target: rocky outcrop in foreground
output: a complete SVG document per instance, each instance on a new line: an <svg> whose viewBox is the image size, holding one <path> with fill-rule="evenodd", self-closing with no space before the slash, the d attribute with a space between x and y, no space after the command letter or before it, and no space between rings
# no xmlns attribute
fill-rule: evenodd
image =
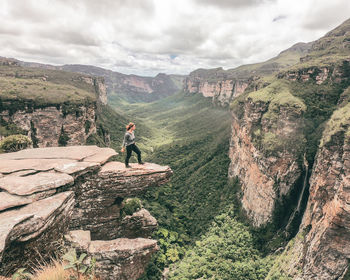
<svg viewBox="0 0 350 280"><path fill-rule="evenodd" d="M142 275L153 253L157 252L158 248L157 241L155 240L140 238L133 239L121 238L105 241L99 240L91 241L90 232L77 230L78 231L70 231L65 237L67 242L77 249L78 253L86 253L89 258L94 258L97 264L96 273L98 275L103 279L118 279L122 280L137 279Z"/></svg>
<svg viewBox="0 0 350 280"><path fill-rule="evenodd" d="M84 230L89 236L89 252L97 259L96 270L105 279L137 279L143 272L151 256L158 248L154 240L147 239L157 226L156 220L144 208L129 216L121 215L125 199L145 192L149 186L162 184L168 181L172 173L170 167L147 163L143 165L133 164L131 169L125 169L123 164L116 162L106 162L116 153L112 149L93 146L73 146L69 147L29 149L0 155L0 274L7 275L21 267L27 267L44 257L53 256L63 242L63 237L69 229Z"/></svg>

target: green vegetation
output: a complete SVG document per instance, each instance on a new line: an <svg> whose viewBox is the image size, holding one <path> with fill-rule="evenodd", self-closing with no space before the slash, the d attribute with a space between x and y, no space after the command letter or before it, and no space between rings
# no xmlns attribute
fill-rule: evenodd
<svg viewBox="0 0 350 280"><path fill-rule="evenodd" d="M130 198L125 201L124 206L122 210L122 214L123 216L127 215L131 215L136 212L142 208L141 200L138 198Z"/></svg>
<svg viewBox="0 0 350 280"><path fill-rule="evenodd" d="M340 132L343 132L348 136L350 132L350 103L349 103L344 106L334 111L329 121L327 121L325 129L323 133L323 136L320 142L320 146L322 147L323 146L327 143L331 141L332 136Z"/></svg>
<svg viewBox="0 0 350 280"><path fill-rule="evenodd" d="M62 125L58 141L59 146L66 146L70 138L69 136L65 131Z"/></svg>
<svg viewBox="0 0 350 280"><path fill-rule="evenodd" d="M20 134L26 135L27 133L26 131L21 128L10 122L6 122L1 116L0 118L0 135L4 137L11 135Z"/></svg>
<svg viewBox="0 0 350 280"><path fill-rule="evenodd" d="M272 263L270 258L263 259L253 245L253 238L245 226L234 218L235 214L232 212L229 214L223 214L215 217L214 221L206 233L200 239L192 249L186 252L184 259L175 264L169 278L174 280L179 279L219 279L226 280L235 279L239 280L248 279L256 280L261 279L265 279Z"/></svg>
<svg viewBox="0 0 350 280"><path fill-rule="evenodd" d="M32 278L32 274L28 273L25 268L21 268L17 270L12 276L12 280L23 280L30 279Z"/></svg>
<svg viewBox="0 0 350 280"><path fill-rule="evenodd" d="M300 276L302 272L299 262L303 253L303 244L305 237L307 233L307 229L302 232L298 233L294 238L290 240L282 253L276 257L274 263L269 272L265 280L274 280L281 279L286 280L293 279L297 276Z"/></svg>
<svg viewBox="0 0 350 280"><path fill-rule="evenodd" d="M0 151L9 152L14 152L27 148L32 145L32 142L30 138L24 135L11 135L4 138L4 139L0 141Z"/></svg>
<svg viewBox="0 0 350 280"><path fill-rule="evenodd" d="M159 240L160 252L155 256L146 273L141 279L160 279L161 271L167 266L173 263L177 264L184 255L186 250L196 246L194 240L201 239L207 233L215 216L228 212L227 207L233 205L238 188L238 181L228 182L227 177L227 172L230 161L228 155L231 119L228 111L213 106L210 99L206 99L199 95L187 95L183 93L179 93L150 104L131 104L127 112L136 121L136 137L140 140L136 143L141 149L146 161L153 162L164 165L170 165L174 172L170 183L150 189L142 198L144 206L156 217L160 227L153 237ZM264 264L269 263L269 260L242 260L236 262L238 275L243 275L247 272L246 280L254 273L262 277ZM250 238L249 228L235 221L226 226L232 236L237 231ZM230 216L221 223L224 224L234 218ZM120 108L127 109L125 102ZM248 239L249 249L253 246ZM208 262L208 267L215 265ZM223 275L227 273L227 268ZM258 254L256 250L251 249Z"/></svg>
<svg viewBox="0 0 350 280"><path fill-rule="evenodd" d="M75 280L79 280L81 279L83 275L90 275L93 277L94 273L96 260L94 259L91 260L89 265L86 265L84 262L87 256L87 254L83 253L78 257L78 256L75 249L71 249L70 251L65 254L62 258L64 260L68 262L68 264L64 266L65 271L66 270L71 270L76 274L72 277L70 277L70 279Z"/></svg>
<svg viewBox="0 0 350 280"><path fill-rule="evenodd" d="M0 96L2 100L31 100L38 106L48 104L61 104L65 102L74 103L84 103L85 101L92 102L96 99L93 93L75 87L67 84L58 84L38 79L26 79L11 77L0 77Z"/></svg>

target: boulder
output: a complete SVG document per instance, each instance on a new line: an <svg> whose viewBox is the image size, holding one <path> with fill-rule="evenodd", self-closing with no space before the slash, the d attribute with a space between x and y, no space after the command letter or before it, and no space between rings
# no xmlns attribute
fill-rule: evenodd
<svg viewBox="0 0 350 280"><path fill-rule="evenodd" d="M119 238L112 240L104 241L100 240L90 241L90 231L70 231L65 237L66 240L71 246L76 248L79 254L86 253L90 258L94 258L96 261L96 274L103 279L110 280L118 279L123 280L137 280L144 272L144 270L153 254L159 250L156 240L141 238L130 239L126 238Z"/></svg>

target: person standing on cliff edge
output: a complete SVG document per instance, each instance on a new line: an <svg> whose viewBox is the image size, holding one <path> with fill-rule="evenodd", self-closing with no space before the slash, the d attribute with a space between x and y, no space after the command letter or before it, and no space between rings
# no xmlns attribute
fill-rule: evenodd
<svg viewBox="0 0 350 280"><path fill-rule="evenodd" d="M128 168L132 168L129 164L129 160L133 150L137 155L139 164L144 164L141 159L141 152L137 146L136 147L135 141L134 130L136 129L136 125L134 123L130 122L126 127L126 132L124 136L121 152L123 153L125 150L125 146L127 151L125 161L125 167Z"/></svg>

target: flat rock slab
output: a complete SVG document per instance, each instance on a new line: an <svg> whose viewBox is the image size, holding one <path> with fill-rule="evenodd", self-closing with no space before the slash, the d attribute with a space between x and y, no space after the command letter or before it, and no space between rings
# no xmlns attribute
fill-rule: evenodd
<svg viewBox="0 0 350 280"><path fill-rule="evenodd" d="M68 192L63 192L47 198L35 202L16 210L11 210L0 213L0 262L2 253L7 243L15 240L22 241L26 241L39 235L52 224L58 215L57 211L61 208L72 209L74 202L74 193L70 191ZM62 209L58 212L63 213Z"/></svg>
<svg viewBox="0 0 350 280"><path fill-rule="evenodd" d="M72 161L74 162L66 163L68 164L57 165L54 169L59 172L70 174L79 174L82 172L97 168L101 165L97 162L84 162L86 161L81 162L77 161Z"/></svg>
<svg viewBox="0 0 350 280"><path fill-rule="evenodd" d="M46 171L54 169L61 172L71 174L82 171L86 168L98 167L108 161L108 159L117 154L113 149L107 148L100 148L96 146L71 146L67 147L59 147L39 148L22 150L14 153L0 154L0 173L4 174L8 174L25 170Z"/></svg>
<svg viewBox="0 0 350 280"><path fill-rule="evenodd" d="M115 173L122 176L130 176L145 175L155 173L163 173L172 172L169 166L161 166L157 164L151 163L146 163L142 165L140 164L130 164L131 168L126 168L124 163L118 162L107 162L101 169L99 173Z"/></svg>
<svg viewBox="0 0 350 280"><path fill-rule="evenodd" d="M64 237L66 242L72 247L82 251L87 252L89 246L91 241L91 235L90 231L78 230L72 230L74 231L69 231Z"/></svg>
<svg viewBox="0 0 350 280"><path fill-rule="evenodd" d="M11 194L19 195L24 196L32 194L37 192L41 192L60 187L74 182L74 178L70 175L63 173L45 172L41 172L36 174L23 177L19 176L8 176L0 178L0 188L6 191Z"/></svg>
<svg viewBox="0 0 350 280"><path fill-rule="evenodd" d="M143 238L130 239L126 238L119 238L112 240L105 241L103 240L99 240L91 241L89 248L89 252L93 254L96 253L114 252L117 253L124 252L128 252L132 254L136 251L142 251L148 248L157 247L157 241L155 240Z"/></svg>
<svg viewBox="0 0 350 280"><path fill-rule="evenodd" d="M0 193L0 212L4 210L28 204L41 199L48 197L52 195L57 191L53 189L49 191L37 193L29 196L23 196L13 195L8 193L4 191Z"/></svg>
<svg viewBox="0 0 350 280"><path fill-rule="evenodd" d="M23 159L19 160L11 159L0 159L0 172L4 174L14 173L15 172L31 170L38 171L46 171L51 170L55 168L62 168L63 166L71 164L76 162L76 161L68 159Z"/></svg>
<svg viewBox="0 0 350 280"><path fill-rule="evenodd" d="M101 148L99 152L85 158L84 157L84 162L97 162L102 165L103 164L107 162L107 160L113 156L118 154L113 149L109 148Z"/></svg>
<svg viewBox="0 0 350 280"><path fill-rule="evenodd" d="M14 159L18 160L19 159L67 159L76 160L80 161L87 157L91 156L99 152L102 148L95 146L70 146L66 147L55 147L39 148L22 150L14 153L0 154L0 160L7 159Z"/></svg>

